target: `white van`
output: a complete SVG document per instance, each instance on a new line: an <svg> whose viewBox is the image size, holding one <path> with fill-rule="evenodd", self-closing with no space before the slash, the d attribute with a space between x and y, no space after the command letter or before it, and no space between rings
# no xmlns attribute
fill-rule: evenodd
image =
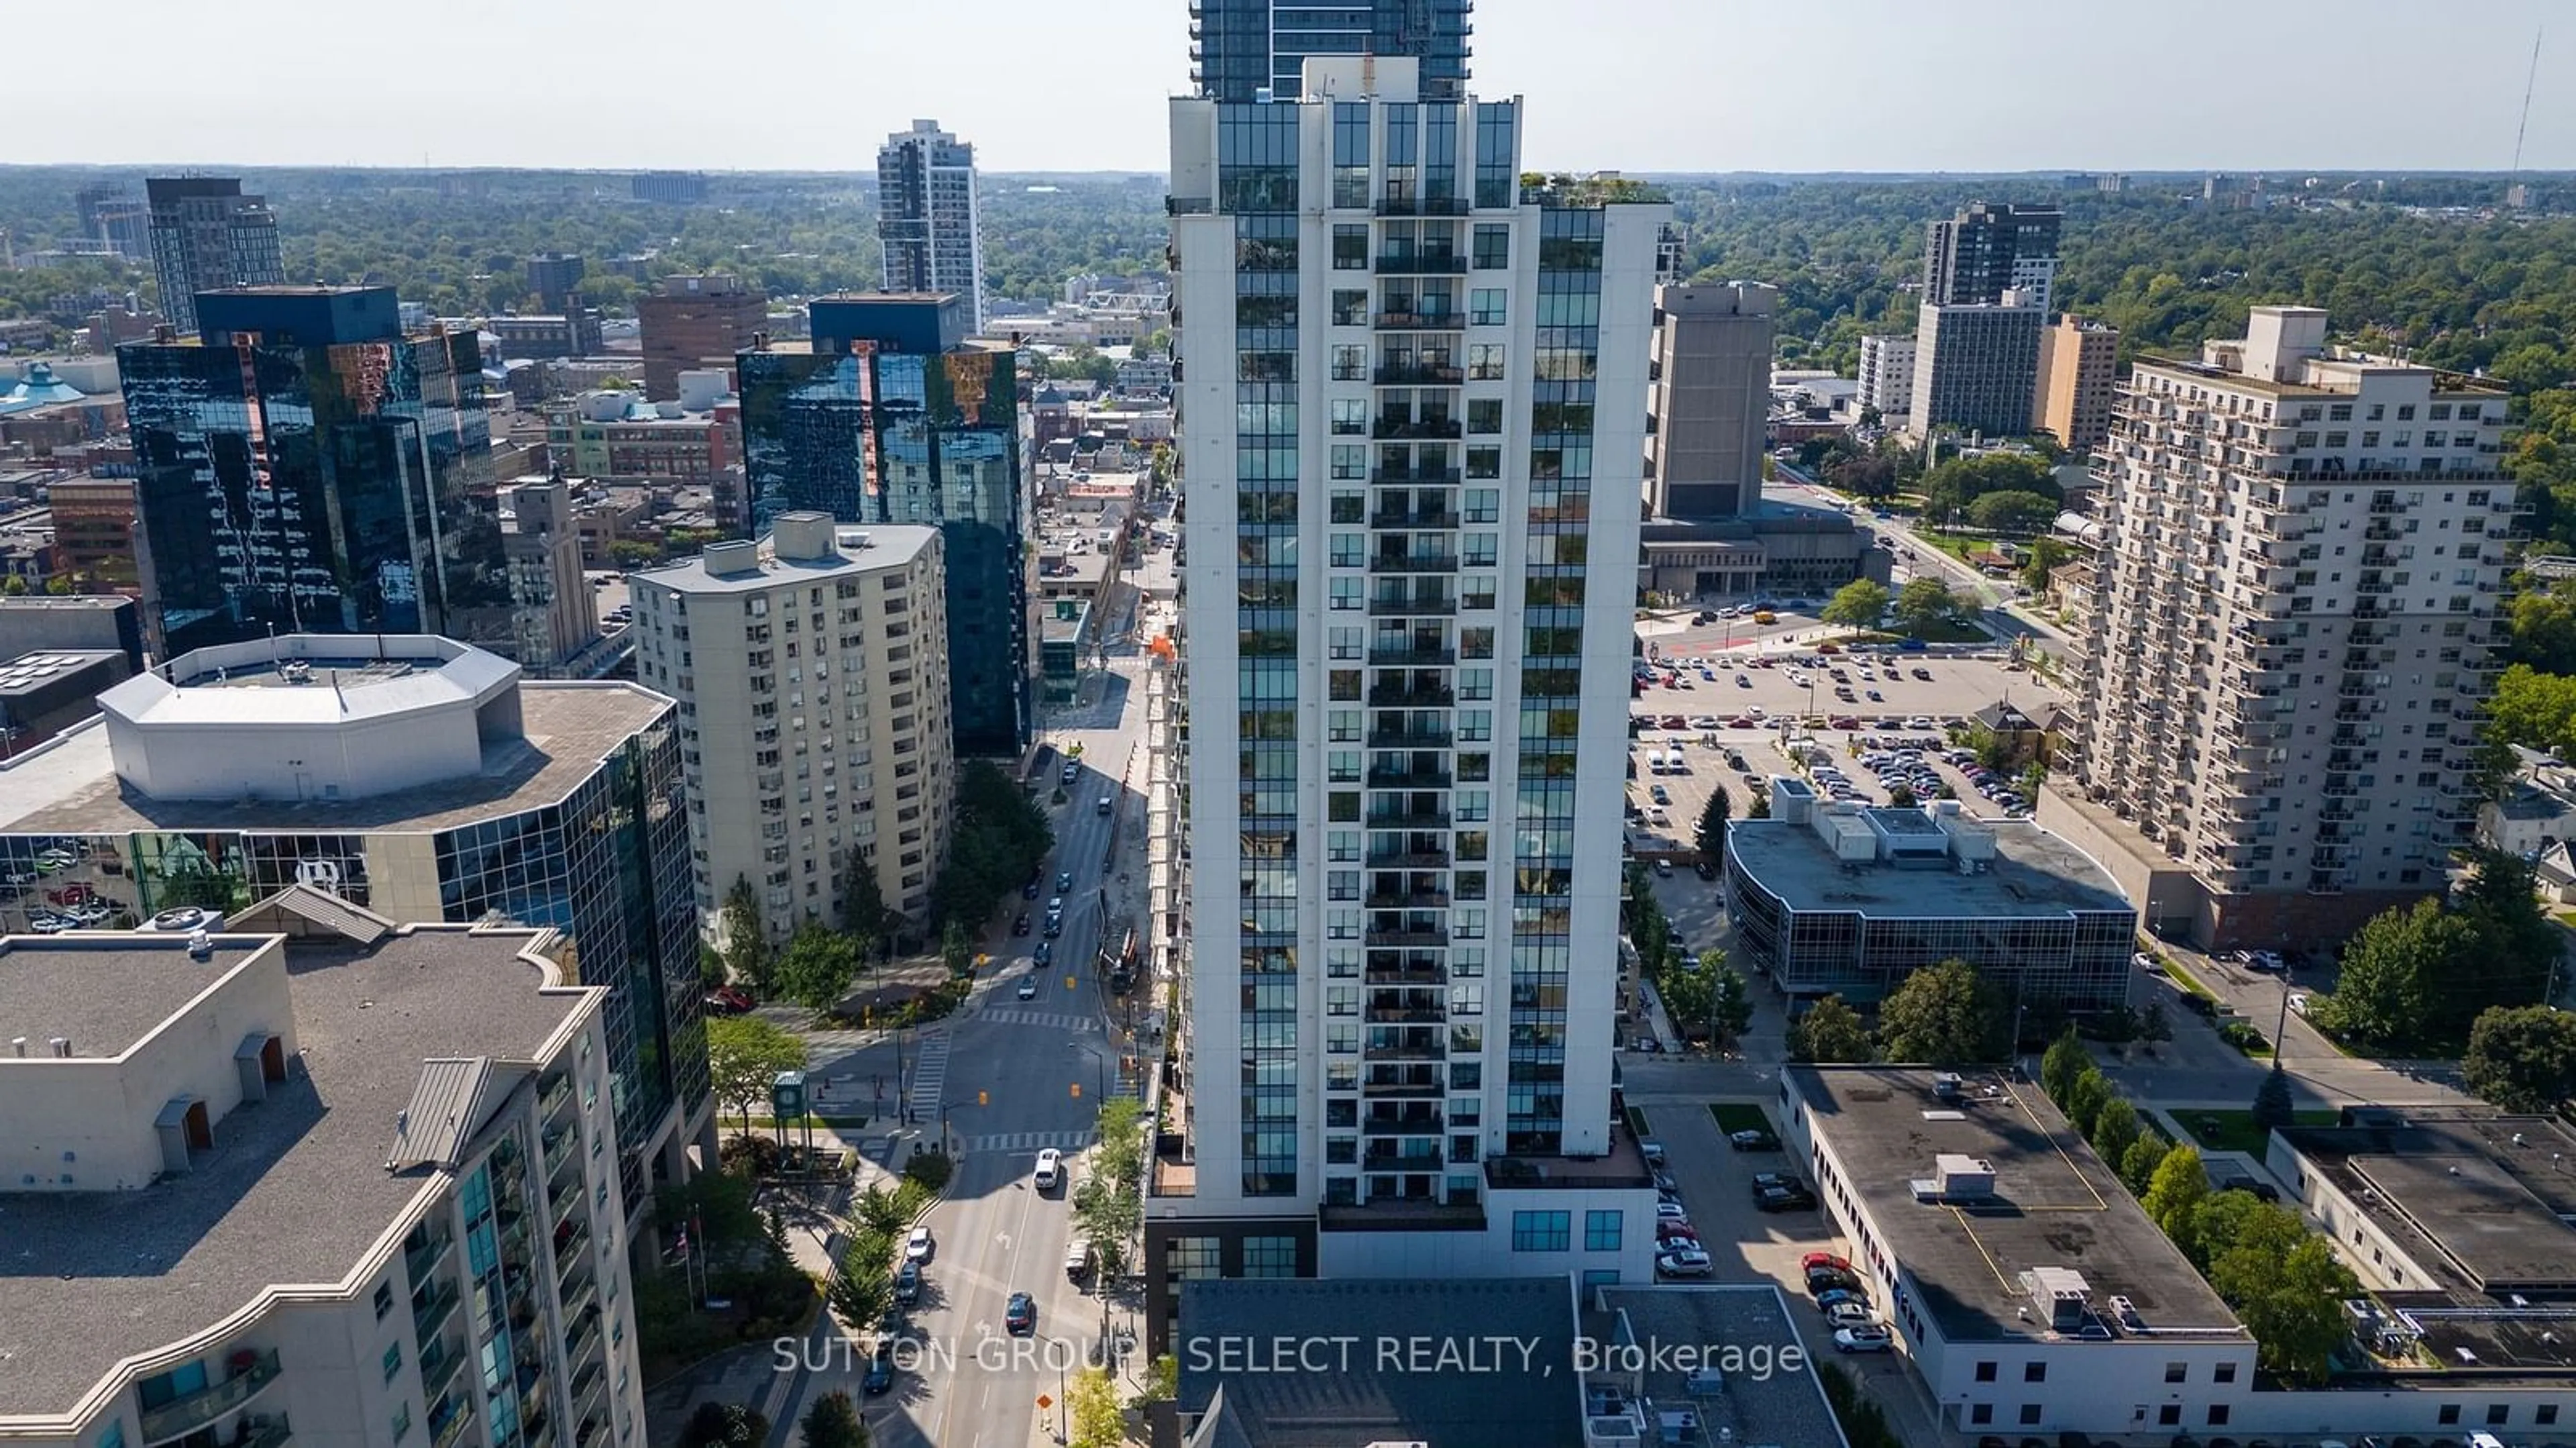
<svg viewBox="0 0 2576 1448"><path fill-rule="evenodd" d="M1080 1282L1091 1270L1093 1253L1087 1239L1078 1235L1069 1241L1064 1264L1066 1274L1069 1280Z"/></svg>
<svg viewBox="0 0 2576 1448"><path fill-rule="evenodd" d="M1671 748L1668 753L1665 772L1672 774L1690 774L1689 764L1682 748L1677 745Z"/></svg>
<svg viewBox="0 0 2576 1448"><path fill-rule="evenodd" d="M1647 752L1647 761L1649 773L1660 776L1668 773L1665 753L1662 749L1650 747Z"/></svg>

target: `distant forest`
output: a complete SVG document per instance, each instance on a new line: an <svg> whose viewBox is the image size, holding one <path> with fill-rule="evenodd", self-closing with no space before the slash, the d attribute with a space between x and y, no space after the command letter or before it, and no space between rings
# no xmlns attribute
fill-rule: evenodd
<svg viewBox="0 0 2576 1448"><path fill-rule="evenodd" d="M1864 332L1910 330L1924 224L1971 200L2053 202L2066 211L2057 305L2121 328L2123 356L2184 348L2241 329L2248 306L2269 301L2325 306L2338 336L2444 367L2486 372L2517 391L2519 476L2546 490L2534 531L2576 545L2576 181L2561 175L2532 177L2535 215L2497 215L2505 179L2491 176L2268 178L2273 207L2231 210L2197 205L2198 178L2142 177L2118 194L2068 187L2056 176L1973 178L1663 178L1687 234L1687 265L1697 279L1754 279L1782 287L1780 361L1851 373ZM245 183L277 207L289 277L386 284L446 315L534 305L521 263L537 251L578 251L592 263L585 289L612 314L628 310L640 283L606 271L608 257L654 252L650 273L729 269L785 299L878 283L873 176L716 173L702 206L634 203L622 173L277 170L246 172ZM1130 273L1161 268L1166 233L1160 176L986 175L982 192L988 279L994 297L1044 302L1075 272ZM139 195L141 173L0 167L0 222L23 253L78 233L73 192L95 179L123 179ZM83 260L51 269L0 272L0 317L40 314L93 289L153 291L149 266Z"/></svg>

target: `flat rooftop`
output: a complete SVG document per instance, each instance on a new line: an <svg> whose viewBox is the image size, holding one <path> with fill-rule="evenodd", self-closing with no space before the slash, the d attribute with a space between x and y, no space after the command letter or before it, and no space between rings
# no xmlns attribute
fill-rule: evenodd
<svg viewBox="0 0 2576 1448"><path fill-rule="evenodd" d="M1736 820L1728 830L1727 850L1757 882L1799 911L1847 911L1878 919L2058 917L2077 912L2129 912L2131 908L2110 875L2081 849L2029 821L1977 821L1994 838L1995 853L1984 872L1966 877L1944 859L1940 866L1865 862L1846 868L1809 825L1775 820Z"/></svg>
<svg viewBox="0 0 2576 1448"><path fill-rule="evenodd" d="M774 555L769 538L760 539L757 569L711 574L702 555L629 572L630 583L645 582L690 595L760 592L805 578L826 579L846 573L864 573L911 564L940 532L927 524L835 524L840 552L819 558L790 558ZM866 537L866 547L856 547L847 541L855 535Z"/></svg>
<svg viewBox="0 0 2576 1448"><path fill-rule="evenodd" d="M26 1037L30 1056L46 1056L50 1040L67 1037L81 1058L112 1058L124 1054L205 990L256 955L259 941L241 936L217 937L211 960L195 961L184 948L186 935L143 936L133 945L116 944L127 935L66 950L40 936L0 938L0 1038Z"/></svg>
<svg viewBox="0 0 2576 1448"><path fill-rule="evenodd" d="M1347 1448L1370 1443L1421 1443L1433 1448L1580 1448L1585 1438L1575 1378L1576 1305L1573 1285L1561 1277L1506 1280L1194 1280L1183 1283L1173 1350L1182 1365L1179 1401L1184 1414L1206 1413L1221 1388L1223 1417L1209 1437L1224 1448ZM1311 1339L1335 1354L1330 1360L1301 1355L1297 1344ZM1274 1343L1289 1341L1286 1360L1273 1359ZM1457 1354L1442 1361L1444 1343Z"/></svg>
<svg viewBox="0 0 2576 1448"><path fill-rule="evenodd" d="M0 1417L64 1413L120 1361L186 1339L242 1309L273 1284L347 1286L357 1263L433 1183L430 1173L389 1174L383 1166L427 1058L480 1056L531 1063L586 999L576 992L541 994L542 972L518 955L533 933L426 929L387 937L367 951L340 944L295 944L287 956L301 1064L262 1104L237 1109L214 1125L215 1149L188 1175L115 1196L0 1194ZM57 991L95 982L100 967L89 951L49 951L42 939L11 938L6 958L31 972L50 972ZM231 937L225 948L256 949L256 938ZM184 958L185 938L172 936L169 949Z"/></svg>
<svg viewBox="0 0 2576 1448"><path fill-rule="evenodd" d="M670 699L631 683L523 680L519 686L523 737L486 743L480 772L396 793L346 800L287 801L151 800L126 789L115 772L104 721L86 721L45 746L0 764L0 835L78 836L146 831L265 830L344 833L374 830L434 831L565 801L611 751L675 707Z"/></svg>
<svg viewBox="0 0 2576 1448"><path fill-rule="evenodd" d="M2551 1117L2465 1111L2408 1113L2392 1121L2287 1129L2279 1139L2396 1235L2432 1249L2414 1253L2426 1268L2451 1274L2444 1287L2480 1295L2543 1292L2576 1295L2576 1188L2576 1133Z"/></svg>
<svg viewBox="0 0 2576 1448"><path fill-rule="evenodd" d="M1830 1354L1831 1344L1804 1341L1777 1287L1767 1285L1598 1287L1583 1314L1583 1333L1599 1343L1632 1343L1640 1346L1721 1344L1742 1349L1748 1356L1747 1370L1727 1372L1719 1392L1693 1391L1692 1374L1681 1370L1673 1354L1652 1358L1639 1387L1648 1404L1660 1414L1686 1408L1699 1416L1701 1443L1717 1443L1730 1428L1736 1444L1775 1443L1827 1448L1846 1443L1812 1367L1763 1373L1750 1369L1750 1354L1766 1348L1775 1366L1786 1347L1799 1346L1811 1361Z"/></svg>
<svg viewBox="0 0 2576 1448"><path fill-rule="evenodd" d="M2109 1299L2126 1296L2155 1337L2130 1340L2151 1343L2204 1329L2211 1338L2244 1334L2233 1313L2037 1088L1997 1078L1970 1078L1959 1100L1934 1097L1935 1072L1905 1067L1789 1067L1784 1077L1802 1096L1811 1129L1854 1176L1846 1183L1914 1283L1914 1301L1951 1341L2061 1341L2042 1314L2022 1315L2033 1301L2019 1274L2047 1268L2071 1269L2084 1277L2097 1321L2109 1322ZM1934 1176L1936 1154L1977 1157L1993 1164L1994 1186L1990 1204L1928 1203L1916 1199L1913 1181Z"/></svg>

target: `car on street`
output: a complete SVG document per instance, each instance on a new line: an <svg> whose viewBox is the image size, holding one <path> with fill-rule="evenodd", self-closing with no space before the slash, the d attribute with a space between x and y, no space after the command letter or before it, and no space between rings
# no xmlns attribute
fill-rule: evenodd
<svg viewBox="0 0 2576 1448"><path fill-rule="evenodd" d="M1042 882L1039 876L1034 875L1023 885L1022 898L1029 900L1036 900L1041 892Z"/></svg>
<svg viewBox="0 0 2576 1448"><path fill-rule="evenodd" d="M1035 948L1032 957L1035 964L1042 967L1051 963L1052 957L1052 942L1042 940Z"/></svg>
<svg viewBox="0 0 2576 1448"><path fill-rule="evenodd" d="M918 1300L924 1280L921 1266L917 1261L906 1260L900 1267L895 1278L894 1288L896 1302L909 1305Z"/></svg>
<svg viewBox="0 0 2576 1448"><path fill-rule="evenodd" d="M1679 1202L1670 1200L1659 1200L1657 1204L1657 1215L1659 1222L1676 1222L1687 1221L1687 1212Z"/></svg>
<svg viewBox="0 0 2576 1448"><path fill-rule="evenodd" d="M1096 805L1096 812L1101 815L1110 815L1114 809L1114 805L1112 797L1108 795L1103 795L1098 798Z"/></svg>
<svg viewBox="0 0 2576 1448"><path fill-rule="evenodd" d="M1080 767L1078 761L1069 761L1064 764L1060 774L1061 783L1070 786L1079 779Z"/></svg>
<svg viewBox="0 0 2576 1448"><path fill-rule="evenodd" d="M2143 971L2153 972L2157 970L2156 956L2143 952L2137 952L2132 955L2131 962L2135 967Z"/></svg>
<svg viewBox="0 0 2576 1448"><path fill-rule="evenodd" d="M1033 972L1023 976L1017 985L1016 998L1021 1001L1034 1001L1039 993L1038 976Z"/></svg>
<svg viewBox="0 0 2576 1448"><path fill-rule="evenodd" d="M879 1341L863 1377L863 1390L866 1396L882 1395L892 1389L894 1374L894 1345L891 1339Z"/></svg>
<svg viewBox="0 0 2576 1448"><path fill-rule="evenodd" d="M1004 1323L1007 1332L1012 1335L1035 1335L1036 1311L1033 1297L1027 1292L1012 1292L1006 1304Z"/></svg>
<svg viewBox="0 0 2576 1448"><path fill-rule="evenodd" d="M1032 925L1031 916L1023 910L1017 916L1012 927L1011 933L1016 937L1025 937L1031 933Z"/></svg>
<svg viewBox="0 0 2576 1448"><path fill-rule="evenodd" d="M1656 1258L1655 1269L1658 1277L1677 1278L1703 1278L1713 1274L1713 1261L1707 1252L1693 1248L1662 1253Z"/></svg>
<svg viewBox="0 0 2576 1448"><path fill-rule="evenodd" d="M1047 1148L1039 1151L1033 1175L1033 1184L1041 1191L1053 1191L1062 1181L1062 1152L1055 1148Z"/></svg>
<svg viewBox="0 0 2576 1448"><path fill-rule="evenodd" d="M1767 1129L1746 1129L1730 1133L1729 1140L1734 1150L1742 1152L1775 1151L1780 1149L1781 1143L1775 1134Z"/></svg>
<svg viewBox="0 0 2576 1448"><path fill-rule="evenodd" d="M706 992L704 1001L705 1009L716 1014L735 1015L746 1013L752 1009L755 1003L750 995L737 987L729 985L720 985Z"/></svg>
<svg viewBox="0 0 2576 1448"><path fill-rule="evenodd" d="M914 1226L908 1237L905 1248L905 1257L908 1262L925 1263L931 1258L936 1248L932 1230L927 1224Z"/></svg>
<svg viewBox="0 0 2576 1448"><path fill-rule="evenodd" d="M1717 870L1714 864L1703 858L1694 864L1694 872L1702 881L1714 881L1717 877Z"/></svg>
<svg viewBox="0 0 2576 1448"><path fill-rule="evenodd" d="M1058 898L1056 909L1060 908L1062 895L1070 892L1073 882L1073 877L1070 871L1060 871L1056 877L1055 886Z"/></svg>
<svg viewBox="0 0 2576 1448"><path fill-rule="evenodd" d="M1874 1353L1891 1351L1891 1336L1885 1327L1856 1326L1837 1329L1834 1340L1837 1351L1844 1353Z"/></svg>
<svg viewBox="0 0 2576 1448"><path fill-rule="evenodd" d="M1061 912L1051 912L1047 918L1042 933L1046 937L1050 939L1061 935L1063 929Z"/></svg>
<svg viewBox="0 0 2576 1448"><path fill-rule="evenodd" d="M1656 805L1669 805L1671 801L1670 793L1666 786L1659 784L1650 787L1649 796Z"/></svg>

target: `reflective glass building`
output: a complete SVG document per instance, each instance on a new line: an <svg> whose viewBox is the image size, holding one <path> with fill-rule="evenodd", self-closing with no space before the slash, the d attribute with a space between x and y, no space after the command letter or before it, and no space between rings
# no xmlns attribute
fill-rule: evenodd
<svg viewBox="0 0 2576 1448"><path fill-rule="evenodd" d="M249 287L200 295L197 335L124 345L118 355L135 452L146 621L161 656L271 633L432 632L508 652L515 637L513 592L488 457L490 430L479 352L472 334L403 335L392 288Z"/></svg>
<svg viewBox="0 0 2576 1448"><path fill-rule="evenodd" d="M188 906L225 914L299 884L399 922L510 922L562 931L566 964L581 982L610 988L604 1018L626 1201L640 1211L654 1181L707 1126L709 1087L676 710L673 700L631 684L524 681L512 663L443 639L398 635L355 637L287 635L193 652L101 695L101 716L0 765L0 873L20 883L0 898L0 932L127 928Z"/></svg>
<svg viewBox="0 0 2576 1448"><path fill-rule="evenodd" d="M1202 97L1226 102L1251 103L1265 90L1281 100L1300 99L1300 70L1308 57L1343 55L1403 56L1419 60L1419 93L1426 99L1457 99L1469 75L1472 0L1349 0L1340 4L1305 4L1287 0L1194 0L1190 8L1192 74Z"/></svg>
<svg viewBox="0 0 2576 1448"><path fill-rule="evenodd" d="M911 523L940 526L945 543L947 622L955 750L962 755L1015 755L1030 737L1034 717L1027 513L1014 349L966 342L973 320L964 299L952 295L888 294L817 299L810 305L812 338L807 347L758 349L738 357L744 453L755 535L767 532L780 513L812 509L849 523Z"/></svg>

